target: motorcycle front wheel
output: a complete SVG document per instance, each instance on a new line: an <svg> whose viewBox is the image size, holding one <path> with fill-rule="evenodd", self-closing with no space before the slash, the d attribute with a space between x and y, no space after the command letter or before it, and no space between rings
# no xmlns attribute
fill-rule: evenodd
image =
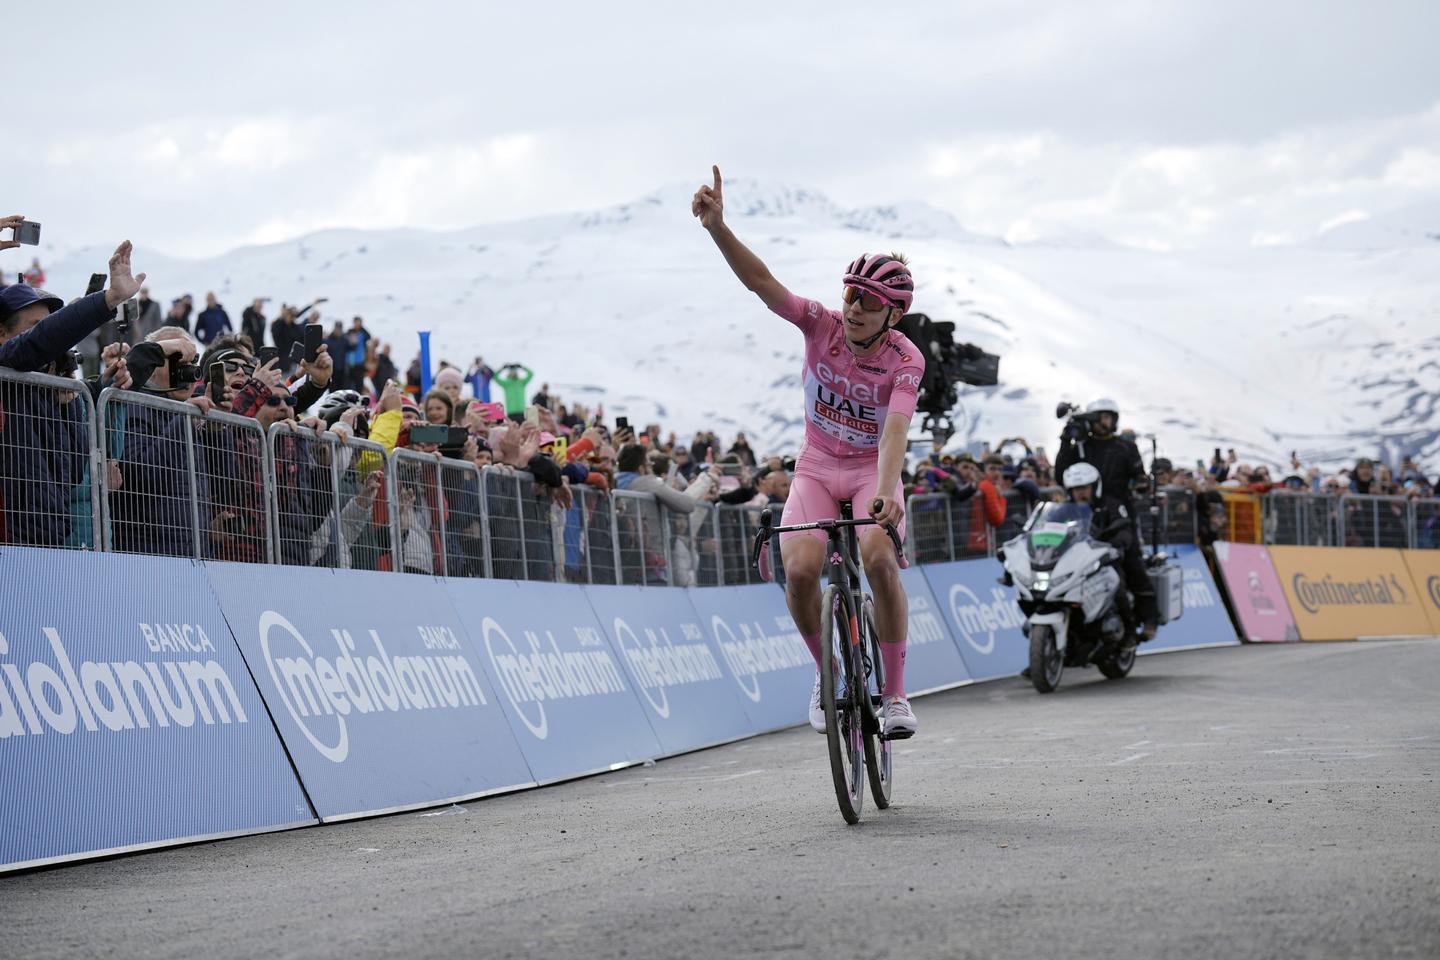
<svg viewBox="0 0 1440 960"><path fill-rule="evenodd" d="M1050 624L1031 624L1029 638L1029 669L1031 682L1039 693L1049 693L1058 688L1064 669L1064 656L1057 646L1055 630Z"/></svg>

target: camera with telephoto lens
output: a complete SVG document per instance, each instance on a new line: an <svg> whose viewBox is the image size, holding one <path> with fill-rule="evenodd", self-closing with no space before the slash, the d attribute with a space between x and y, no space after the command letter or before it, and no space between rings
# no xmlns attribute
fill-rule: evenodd
<svg viewBox="0 0 1440 960"><path fill-rule="evenodd" d="M193 384L201 380L201 370L199 364L185 360L179 351L167 355L170 389L176 389Z"/></svg>
<svg viewBox="0 0 1440 960"><path fill-rule="evenodd" d="M931 431L936 439L945 440L954 433L949 413L959 402L957 384L981 387L997 387L1000 356L986 352L974 343L958 342L954 339L955 323L948 321L935 321L923 313L908 313L894 327L921 351L925 368L923 378L918 386L916 412L924 415L922 429Z"/></svg>
<svg viewBox="0 0 1440 960"><path fill-rule="evenodd" d="M1063 401L1056 405L1056 419L1067 419L1061 434L1061 442L1083 443L1092 436L1093 428L1098 419L1098 414L1086 413L1078 405Z"/></svg>

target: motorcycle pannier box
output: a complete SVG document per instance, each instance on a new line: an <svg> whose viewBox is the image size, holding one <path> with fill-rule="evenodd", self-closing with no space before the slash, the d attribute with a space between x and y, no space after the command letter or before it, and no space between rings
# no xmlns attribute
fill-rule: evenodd
<svg viewBox="0 0 1440 960"><path fill-rule="evenodd" d="M1183 569L1177 564L1170 563L1148 570L1156 596L1159 614L1159 623L1164 624L1180 618L1183 613Z"/></svg>

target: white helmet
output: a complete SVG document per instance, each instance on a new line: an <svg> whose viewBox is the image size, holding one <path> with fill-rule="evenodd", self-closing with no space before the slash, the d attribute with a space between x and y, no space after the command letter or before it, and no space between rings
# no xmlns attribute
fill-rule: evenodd
<svg viewBox="0 0 1440 960"><path fill-rule="evenodd" d="M1118 422L1120 411L1118 403L1112 399L1106 398L1101 398L1093 401L1088 405L1085 412L1088 414L1096 414L1104 412L1108 412L1113 414Z"/></svg>
<svg viewBox="0 0 1440 960"><path fill-rule="evenodd" d="M1088 462L1081 461L1074 464L1065 470L1062 480L1063 486L1067 489L1090 485L1098 484L1101 478L1098 469Z"/></svg>

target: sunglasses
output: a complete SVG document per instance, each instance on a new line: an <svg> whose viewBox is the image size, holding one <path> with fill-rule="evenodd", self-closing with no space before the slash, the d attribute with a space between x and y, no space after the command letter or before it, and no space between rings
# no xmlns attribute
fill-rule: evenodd
<svg viewBox="0 0 1440 960"><path fill-rule="evenodd" d="M297 399L292 395L287 395L282 397L271 395L265 399L265 405L272 407L278 407L282 405L287 405L293 408L297 406Z"/></svg>
<svg viewBox="0 0 1440 960"><path fill-rule="evenodd" d="M842 288L842 301L848 305L858 301L863 310L869 312L875 312L893 305L887 300L871 292L858 287L846 286Z"/></svg>

